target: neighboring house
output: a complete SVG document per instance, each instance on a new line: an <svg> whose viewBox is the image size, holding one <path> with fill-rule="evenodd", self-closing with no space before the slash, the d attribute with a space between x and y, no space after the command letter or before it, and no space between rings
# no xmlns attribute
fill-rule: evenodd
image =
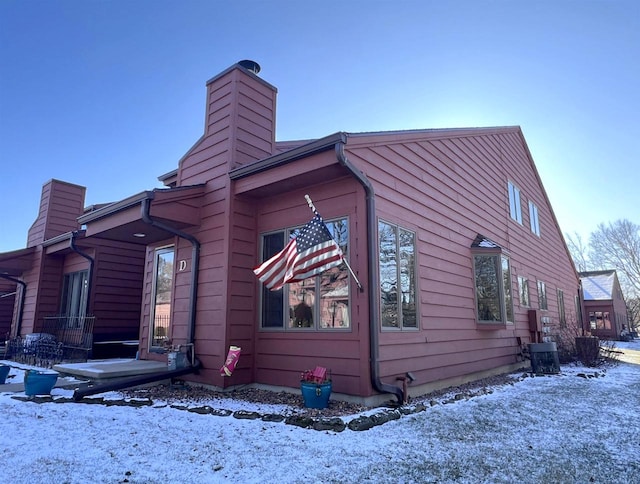
<svg viewBox="0 0 640 484"><path fill-rule="evenodd" d="M203 364L199 373L184 378L219 387L256 384L298 388L301 371L321 365L331 370L334 392L371 403L394 396L401 402L406 396L402 387L411 378L410 392L416 393L518 367L521 344L543 340L560 342L564 329L579 327L579 280L521 130L517 127L422 130L355 134L340 132L315 140L275 142L276 88L257 76L257 64L243 60L207 82L205 132L179 162L177 169L159 178L168 188L146 191L79 216L78 223L86 228L85 241L109 241L146 251L142 286L136 296L141 298L140 358L166 361L166 347L186 349ZM312 219L304 195L309 194L363 286L361 290L344 265L273 292L261 286L252 269L283 248L292 232ZM243 348L239 362L231 378L219 375L230 344Z"/></svg>
<svg viewBox="0 0 640 484"><path fill-rule="evenodd" d="M615 270L580 272L585 311L585 328L593 335L605 339L619 339L623 331L629 331L627 309L617 275Z"/></svg>
<svg viewBox="0 0 640 484"><path fill-rule="evenodd" d="M86 239L77 220L84 212L85 187L52 179L43 186L39 214L29 231L26 248L0 254L0 277L12 283L16 294L10 318L11 324L10 337L23 336L33 333L55 333L58 337L63 333L72 339L64 342L77 347L83 346L91 350L95 344L110 340L138 339L141 302L140 296L145 249L137 245L98 239ZM81 334L85 326L89 334Z"/></svg>
<svg viewBox="0 0 640 484"><path fill-rule="evenodd" d="M17 283L13 281L0 277L0 345L7 338L10 331L13 313L13 309L15 302L15 295L17 287Z"/></svg>

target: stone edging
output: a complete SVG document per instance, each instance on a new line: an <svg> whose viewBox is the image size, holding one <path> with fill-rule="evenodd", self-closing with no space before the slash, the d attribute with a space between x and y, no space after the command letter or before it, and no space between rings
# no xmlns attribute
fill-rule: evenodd
<svg viewBox="0 0 640 484"><path fill-rule="evenodd" d="M476 391L466 391L455 394L451 397L441 402L433 399L426 403L420 403L405 406L394 409L383 409L372 414L356 417L346 422L340 417L312 417L301 415L260 414L259 412L241 410L233 411L225 409L217 409L207 405L194 407L180 404L167 404L155 405L151 399L137 398L118 400L105 399L101 397L90 398L85 397L77 401L69 397L36 396L32 397L24 396L12 396L11 398L22 401L36 403L72 403L99 404L107 406L119 406L163 408L168 407L179 410L205 415L224 417L232 416L237 419L254 420L261 420L267 422L283 422L287 425L293 425L298 427L320 431L326 431L341 432L347 429L354 431L364 431L391 421L397 420L404 416L420 413L431 407L443 404L449 404L493 393L493 389L484 387ZM604 373L595 372L591 374L579 373L575 376L586 379L604 377ZM536 375L525 373L510 385Z"/></svg>

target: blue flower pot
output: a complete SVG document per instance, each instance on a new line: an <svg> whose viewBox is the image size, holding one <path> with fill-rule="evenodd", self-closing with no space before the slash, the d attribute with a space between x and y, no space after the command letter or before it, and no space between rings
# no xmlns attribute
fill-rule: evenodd
<svg viewBox="0 0 640 484"><path fill-rule="evenodd" d="M29 396L38 395L49 395L56 382L58 377L58 373L49 371L48 372L33 370L28 370L25 374L24 382L25 386L25 394Z"/></svg>
<svg viewBox="0 0 640 484"><path fill-rule="evenodd" d="M6 379L8 375L10 370L10 366L8 365L0 365L0 384L4 384L6 383Z"/></svg>
<svg viewBox="0 0 640 484"><path fill-rule="evenodd" d="M320 383L320 384L311 382L301 381L301 389L305 407L317 409L323 409L328 407L329 399L332 389L332 382Z"/></svg>

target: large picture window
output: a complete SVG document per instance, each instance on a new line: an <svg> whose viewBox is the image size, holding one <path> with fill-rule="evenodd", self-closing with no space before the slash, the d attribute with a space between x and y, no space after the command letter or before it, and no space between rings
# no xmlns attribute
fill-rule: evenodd
<svg viewBox="0 0 640 484"><path fill-rule="evenodd" d="M328 330L350 329L349 272L344 263L318 275L299 282L289 283L279 290L272 291L263 286L261 297L261 325L263 329L293 331ZM261 240L263 262L283 249L290 236L295 234L298 227L262 235ZM349 235L347 217L324 223L345 256L348 255L348 245Z"/></svg>
<svg viewBox="0 0 640 484"><path fill-rule="evenodd" d="M379 252L380 300L381 322L382 328L411 329L417 329L416 292L416 242L415 233L386 222L379 221L378 228Z"/></svg>

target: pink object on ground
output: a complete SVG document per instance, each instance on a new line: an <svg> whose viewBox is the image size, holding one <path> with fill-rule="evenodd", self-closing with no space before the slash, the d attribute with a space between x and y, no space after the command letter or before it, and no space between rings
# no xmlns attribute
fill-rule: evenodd
<svg viewBox="0 0 640 484"><path fill-rule="evenodd" d="M241 351L241 347L234 346L230 346L228 354L224 365L220 368L220 376L231 376L239 359Z"/></svg>

